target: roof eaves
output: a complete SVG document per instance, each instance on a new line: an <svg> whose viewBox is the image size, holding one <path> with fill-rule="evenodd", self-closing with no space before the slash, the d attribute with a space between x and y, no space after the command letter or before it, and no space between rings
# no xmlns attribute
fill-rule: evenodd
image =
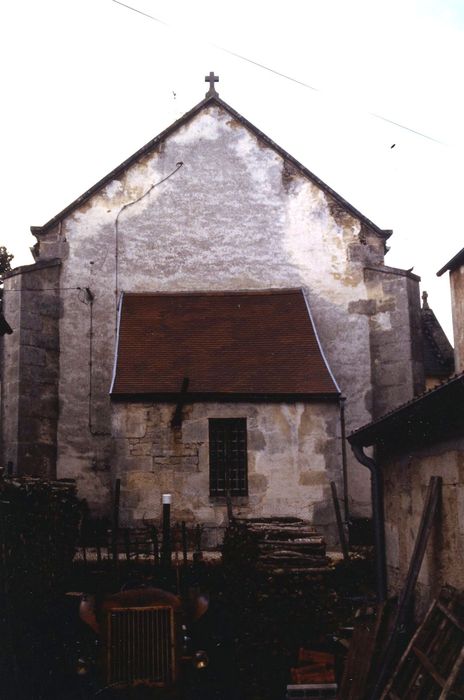
<svg viewBox="0 0 464 700"><path fill-rule="evenodd" d="M460 384L464 385L464 371L454 376L435 387L426 391L385 414L379 418L364 425L351 433L347 438L350 444L366 447L376 444L377 440L373 438L382 432L382 428L385 428L390 421L394 418L406 419L408 414L418 405L447 392L452 386Z"/></svg>
<svg viewBox="0 0 464 700"><path fill-rule="evenodd" d="M180 290L158 291L149 291L137 292L139 291L124 292L124 297L132 297L141 296L145 297L172 296L178 297L179 296L191 297L200 296L240 296L244 295L257 296L277 295L302 293L302 287L289 287L287 288L271 288L255 289L213 290L203 289L191 291Z"/></svg>
<svg viewBox="0 0 464 700"><path fill-rule="evenodd" d="M413 270L406 270L399 268L389 266L385 265L365 265L363 270L369 270L386 274L392 274L403 277L407 277L412 280L420 282L422 278L411 271Z"/></svg>
<svg viewBox="0 0 464 700"><path fill-rule="evenodd" d="M142 402L153 401L175 403L182 397L183 402L187 404L200 402L239 403L245 402L288 403L296 403L339 402L340 398L336 392L322 392L300 393L291 392L283 393L237 393L211 392L207 393L191 392L184 394L180 392L171 393L151 392L141 392L131 393L115 392L113 386L109 393L112 401L119 402Z"/></svg>
<svg viewBox="0 0 464 700"><path fill-rule="evenodd" d="M447 271L451 271L461 264L464 264L464 248L463 248L444 265L435 275L440 276Z"/></svg>
<svg viewBox="0 0 464 700"><path fill-rule="evenodd" d="M203 109L210 104L216 103L232 115L236 119L256 135L259 139L278 153L335 200L345 209L361 221L377 235L385 241L392 235L393 231L389 229L381 229L313 173L240 114L233 108L216 95L205 98L190 110L106 175L42 226L30 226L31 234L37 237L45 233L67 216L107 184L117 177L141 157L157 147L167 137L190 120Z"/></svg>

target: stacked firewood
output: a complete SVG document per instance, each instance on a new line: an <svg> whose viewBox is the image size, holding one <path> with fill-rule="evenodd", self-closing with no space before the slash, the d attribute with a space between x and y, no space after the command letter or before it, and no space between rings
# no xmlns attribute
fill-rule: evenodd
<svg viewBox="0 0 464 700"><path fill-rule="evenodd" d="M323 538L312 525L302 519L287 517L271 517L265 518L240 519L239 522L246 527L249 532L256 540L259 552L258 567L263 569L288 573L303 573L308 570L325 569L329 561L326 555L326 546Z"/></svg>

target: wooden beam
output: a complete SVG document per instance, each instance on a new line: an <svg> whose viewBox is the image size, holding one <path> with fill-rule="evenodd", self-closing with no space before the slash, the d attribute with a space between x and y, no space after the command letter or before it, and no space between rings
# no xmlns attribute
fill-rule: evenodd
<svg viewBox="0 0 464 700"><path fill-rule="evenodd" d="M421 568L427 544L433 527L435 515L441 494L442 477L437 476L431 476L429 483L418 532L405 581L402 591L399 598L397 611L392 629L381 658L377 682L374 688L371 700L376 700L380 697L389 697L381 692L386 685L394 660L397 655L399 638L401 632L405 626L407 616L409 612L417 579Z"/></svg>
<svg viewBox="0 0 464 700"><path fill-rule="evenodd" d="M343 555L345 561L349 560L349 553L344 530L341 514L338 498L337 490L335 482L331 480L330 484L332 496L336 518L337 525L340 545Z"/></svg>

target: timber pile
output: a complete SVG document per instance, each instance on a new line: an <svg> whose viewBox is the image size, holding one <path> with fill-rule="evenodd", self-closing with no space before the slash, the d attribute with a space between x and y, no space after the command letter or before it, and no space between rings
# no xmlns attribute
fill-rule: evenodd
<svg viewBox="0 0 464 700"><path fill-rule="evenodd" d="M326 545L324 539L311 524L301 519L289 517L271 517L267 518L237 519L238 523L246 527L257 543L259 555L258 562L258 569L271 570L275 573L303 573L316 570L325 570L329 562L326 553Z"/></svg>

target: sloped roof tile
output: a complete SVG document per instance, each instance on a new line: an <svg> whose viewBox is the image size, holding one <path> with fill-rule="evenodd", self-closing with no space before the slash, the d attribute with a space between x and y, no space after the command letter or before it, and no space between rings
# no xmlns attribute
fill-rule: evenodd
<svg viewBox="0 0 464 700"><path fill-rule="evenodd" d="M339 391L322 352L303 292L299 289L275 291L192 293L126 293L122 297L115 371L111 394L114 399L154 396L168 399L179 395L184 378L189 380L188 393L190 398L265 397L272 399L285 396L313 398L338 398Z"/></svg>

